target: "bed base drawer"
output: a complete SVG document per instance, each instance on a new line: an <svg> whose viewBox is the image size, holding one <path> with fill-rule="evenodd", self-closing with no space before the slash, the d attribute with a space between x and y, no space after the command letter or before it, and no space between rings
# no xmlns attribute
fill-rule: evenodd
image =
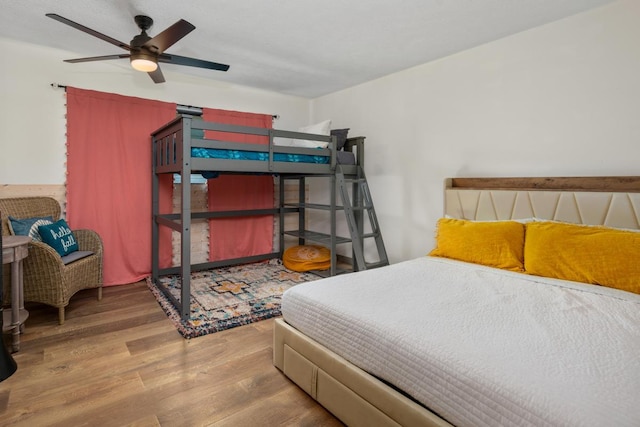
<svg viewBox="0 0 640 427"><path fill-rule="evenodd" d="M428 410L329 350L325 347L314 341L286 323L282 318L277 318L274 323L273 363L303 390L345 423L351 426L380 426L452 427L449 423Z"/></svg>
<svg viewBox="0 0 640 427"><path fill-rule="evenodd" d="M284 349L284 373L302 389L324 407L349 426L365 426L398 427L401 426L351 390L338 382L290 347L285 344Z"/></svg>

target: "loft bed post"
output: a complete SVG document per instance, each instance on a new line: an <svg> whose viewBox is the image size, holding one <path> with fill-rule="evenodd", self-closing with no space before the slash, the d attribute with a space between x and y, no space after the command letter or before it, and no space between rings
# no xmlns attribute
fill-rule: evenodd
<svg viewBox="0 0 640 427"><path fill-rule="evenodd" d="M357 244L364 249L364 208L363 210L364 203L362 191L360 189L359 181L365 179L364 168L364 143L365 137L359 136L360 137L349 138L345 145L345 150L353 151L354 147L355 149L356 160L355 179L352 184L352 194L353 206L359 207L354 210L355 221L357 226L357 235L359 236ZM353 266L353 271L359 271L358 263L354 261ZM352 259L355 260L356 256L355 250L352 249Z"/></svg>
<svg viewBox="0 0 640 427"><path fill-rule="evenodd" d="M152 255L151 264L152 282L157 283L159 276L159 223L156 221L159 214L159 178L156 172L158 159L157 144L156 136L153 134L151 139L152 145L152 223Z"/></svg>
<svg viewBox="0 0 640 427"><path fill-rule="evenodd" d="M273 140L274 136L274 132L272 128L268 130L268 135L267 135L269 140L268 143L268 170L269 172L273 172L274 168L273 161L274 163L274 150L273 152L274 145Z"/></svg>
<svg viewBox="0 0 640 427"><path fill-rule="evenodd" d="M180 312L182 320L189 320L190 316L190 289L191 267L191 159L192 116L183 116L182 123L182 136L183 142L182 146L181 187L181 204L180 208L181 216L181 286Z"/></svg>
<svg viewBox="0 0 640 427"><path fill-rule="evenodd" d="M330 176L330 250L331 254L330 275L332 276L336 275L337 271L336 237L337 228L336 207L336 199L337 195L336 186L337 185L336 174L335 173Z"/></svg>
<svg viewBox="0 0 640 427"><path fill-rule="evenodd" d="M285 206L285 179L282 173L279 177L279 258L282 259L284 251L284 236Z"/></svg>
<svg viewBox="0 0 640 427"><path fill-rule="evenodd" d="M358 166L357 171L356 179L352 185L352 195L354 206L360 207L354 210L355 217L358 231L359 241L359 245L364 249L364 240L362 236L364 235L364 204L363 195L358 182L363 179L363 170L362 166ZM357 262L354 269L358 272ZM355 254L354 257L355 260Z"/></svg>
<svg viewBox="0 0 640 427"><path fill-rule="evenodd" d="M306 213L304 208L306 201L305 197L306 193L306 181L304 176L298 177L299 184L298 193L299 191L298 199L299 207L298 226L298 230L306 230ZM303 235L300 235L298 243L300 245L305 245L305 240Z"/></svg>

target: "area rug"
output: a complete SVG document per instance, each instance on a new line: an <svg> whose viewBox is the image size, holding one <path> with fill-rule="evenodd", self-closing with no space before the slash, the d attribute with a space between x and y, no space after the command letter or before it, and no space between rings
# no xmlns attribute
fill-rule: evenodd
<svg viewBox="0 0 640 427"><path fill-rule="evenodd" d="M164 294L149 278L146 283L160 305L182 336L192 338L281 315L280 306L282 294L291 287L301 283L319 279L318 274L295 272L284 267L280 260L271 260L257 263L192 272L190 285L191 289L190 320L183 321L172 303ZM180 299L181 284L179 276L164 276L159 279L160 285L168 289L175 298Z"/></svg>

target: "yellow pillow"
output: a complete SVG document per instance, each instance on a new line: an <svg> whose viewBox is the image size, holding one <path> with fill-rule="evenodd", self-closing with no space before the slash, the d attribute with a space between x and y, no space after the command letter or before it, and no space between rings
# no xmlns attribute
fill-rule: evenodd
<svg viewBox="0 0 640 427"><path fill-rule="evenodd" d="M525 256L525 271L530 274L606 286L640 294L640 233L604 227L588 226L565 223L549 222L531 222L526 225Z"/></svg>
<svg viewBox="0 0 640 427"><path fill-rule="evenodd" d="M291 247L285 250L283 256L283 263L285 267L293 271L302 272L314 270L326 270L330 268L331 264L331 253L329 249L323 246L311 245L300 245Z"/></svg>
<svg viewBox="0 0 640 427"><path fill-rule="evenodd" d="M523 258L525 229L524 224L514 221L474 221L446 218L441 218L438 222L437 227L436 248L430 252L430 256L444 257L488 266L520 272L524 271Z"/></svg>

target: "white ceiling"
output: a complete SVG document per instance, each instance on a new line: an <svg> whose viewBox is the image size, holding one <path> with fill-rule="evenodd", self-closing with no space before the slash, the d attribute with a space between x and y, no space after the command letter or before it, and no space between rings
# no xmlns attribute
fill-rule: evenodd
<svg viewBox="0 0 640 427"><path fill-rule="evenodd" d="M172 82L167 71L184 73L271 91L311 98L330 93L427 62L608 3L614 0L209 0L0 0L0 36L65 50L59 59L126 53L115 46L46 17L44 13L55 13L128 44L139 31L133 20L133 15L146 14L156 22L148 32L152 37L181 18L195 25L196 29L166 51L170 53L229 64L231 69L227 73L162 64L168 84ZM118 63L128 67L127 59L118 59ZM87 67L86 62L68 66Z"/></svg>

